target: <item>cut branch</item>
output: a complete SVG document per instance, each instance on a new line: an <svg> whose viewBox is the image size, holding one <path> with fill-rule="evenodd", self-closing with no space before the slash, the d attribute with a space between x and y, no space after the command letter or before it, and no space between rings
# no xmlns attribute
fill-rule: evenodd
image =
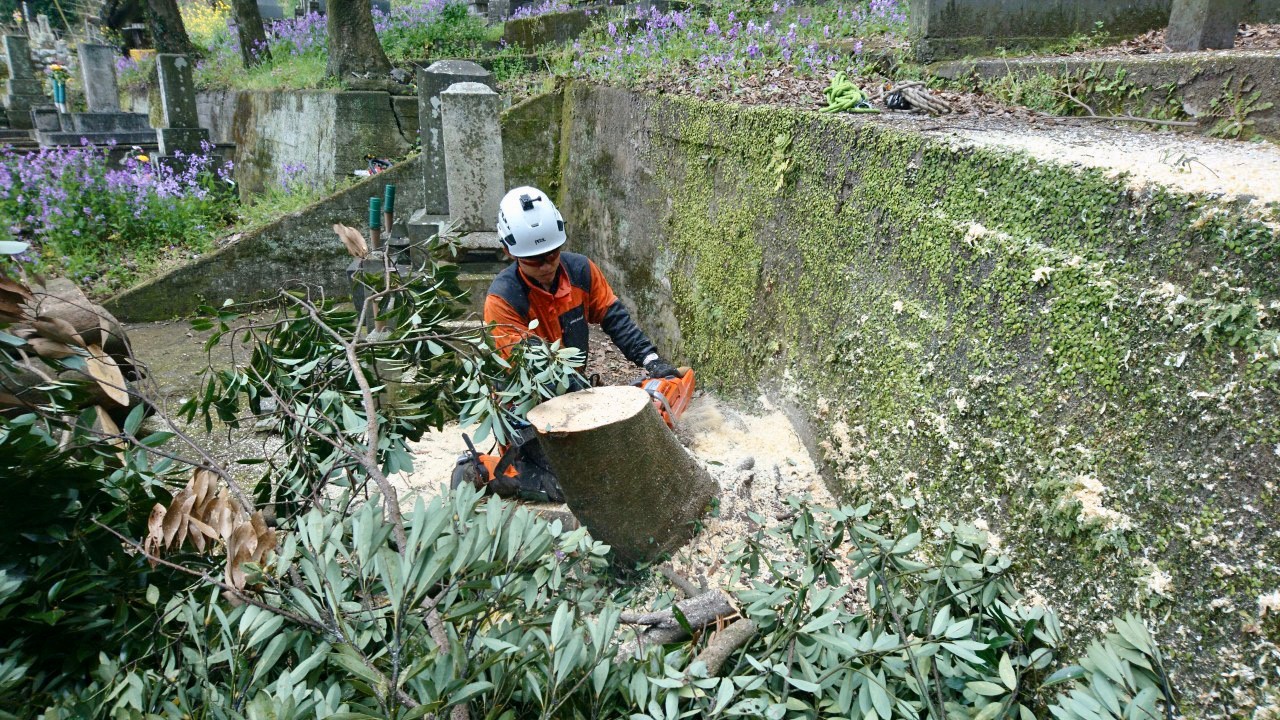
<svg viewBox="0 0 1280 720"><path fill-rule="evenodd" d="M714 633L706 646L693 661L701 661L705 663L708 677L713 677L718 675L729 658L734 652L748 643L755 635L758 628L752 620L746 619L741 619Z"/></svg>
<svg viewBox="0 0 1280 720"><path fill-rule="evenodd" d="M658 645L680 641L689 636L671 608L663 611L634 616L644 622L634 623L648 626L638 633L635 639L622 645L614 662L623 662L640 654L646 646ZM714 623L720 619L734 615L736 611L722 592L716 590L677 603L675 608L679 610L690 628L696 631Z"/></svg>

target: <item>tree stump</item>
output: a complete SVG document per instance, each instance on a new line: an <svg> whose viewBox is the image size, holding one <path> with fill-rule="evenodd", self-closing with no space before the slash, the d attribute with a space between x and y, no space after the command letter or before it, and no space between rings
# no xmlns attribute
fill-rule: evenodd
<svg viewBox="0 0 1280 720"><path fill-rule="evenodd" d="M720 491L717 482L683 448L662 420L647 393L633 386L595 388L555 398L529 411L527 420L536 428L540 442L560 482L570 509L595 538L612 546L615 560L627 563L652 560L682 546L695 532L697 522Z"/></svg>

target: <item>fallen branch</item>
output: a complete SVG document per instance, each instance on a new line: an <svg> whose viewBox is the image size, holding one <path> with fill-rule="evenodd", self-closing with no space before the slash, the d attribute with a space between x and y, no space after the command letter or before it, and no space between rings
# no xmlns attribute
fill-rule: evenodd
<svg viewBox="0 0 1280 720"><path fill-rule="evenodd" d="M692 598L707 592L707 588L697 586L692 582L678 573L669 564L665 564L659 567L659 572L669 581L687 598Z"/></svg>
<svg viewBox="0 0 1280 720"><path fill-rule="evenodd" d="M1092 121L1114 121L1143 123L1157 125L1181 127L1197 127L1201 124L1196 121L1186 121L1166 120L1127 115L1117 116L1103 116L1099 115L1083 116L1062 116L1045 113L1036 113L1037 116L1057 121L1071 120Z"/></svg>
<svg viewBox="0 0 1280 720"><path fill-rule="evenodd" d="M713 677L718 675L729 658L734 652L748 643L755 635L758 629L755 623L751 620L744 618L733 623L713 634L705 647L693 661L701 661L705 663L708 677Z"/></svg>
<svg viewBox="0 0 1280 720"><path fill-rule="evenodd" d="M645 625L645 629L638 632L635 639L622 646L615 658L615 662L622 662L638 655L647 646L674 642L685 639L688 635L672 609L638 615L624 613L620 620L627 623L630 615L630 624ZM696 631L736 612L726 596L717 590L678 602L675 607L683 616L689 628Z"/></svg>

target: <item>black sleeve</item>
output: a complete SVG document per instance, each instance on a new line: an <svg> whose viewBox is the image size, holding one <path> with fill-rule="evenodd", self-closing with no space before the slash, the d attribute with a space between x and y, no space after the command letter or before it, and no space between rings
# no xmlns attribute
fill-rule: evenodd
<svg viewBox="0 0 1280 720"><path fill-rule="evenodd" d="M651 353L656 353L656 347L635 323L620 300L616 300L607 310L601 323L602 328L630 361L642 367L644 358Z"/></svg>

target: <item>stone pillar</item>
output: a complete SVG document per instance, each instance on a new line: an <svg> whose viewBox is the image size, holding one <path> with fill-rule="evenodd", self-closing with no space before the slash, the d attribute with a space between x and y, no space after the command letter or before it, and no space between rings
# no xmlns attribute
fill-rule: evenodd
<svg viewBox="0 0 1280 720"><path fill-rule="evenodd" d="M464 82L453 85L440 94L442 122L442 135L444 148L450 217L462 233L489 230L495 227L499 202L505 190L502 138L499 116L501 105L500 97L493 89L481 83Z"/></svg>
<svg viewBox="0 0 1280 720"><path fill-rule="evenodd" d="M1190 51L1210 49L1229 49L1233 47L1237 30L1244 13L1245 0L1173 0L1165 44L1173 51Z"/></svg>
<svg viewBox="0 0 1280 720"><path fill-rule="evenodd" d="M473 62L461 60L443 60L417 69L417 83L419 98L419 117L424 179L424 202L423 209L427 215L447 216L449 212L444 150L443 146L440 93L456 83L465 82L485 84L492 89L495 85L494 77L481 66Z"/></svg>
<svg viewBox="0 0 1280 720"><path fill-rule="evenodd" d="M108 112L120 113L119 94L115 69L116 48L108 45L82 43L77 46L86 104L90 113Z"/></svg>
<svg viewBox="0 0 1280 720"><path fill-rule="evenodd" d="M208 141L208 131L199 127L195 88L192 73L192 66L186 56L178 54L158 54L156 65L163 127L158 132L159 151L162 156L172 155L176 149L186 153L199 153L201 141Z"/></svg>
<svg viewBox="0 0 1280 720"><path fill-rule="evenodd" d="M46 103L42 82L36 77L31 59L28 37L19 35L4 35L3 40L4 60L9 69L9 78L5 84L7 113L10 126L16 129L29 129L33 127L30 111L33 106Z"/></svg>

